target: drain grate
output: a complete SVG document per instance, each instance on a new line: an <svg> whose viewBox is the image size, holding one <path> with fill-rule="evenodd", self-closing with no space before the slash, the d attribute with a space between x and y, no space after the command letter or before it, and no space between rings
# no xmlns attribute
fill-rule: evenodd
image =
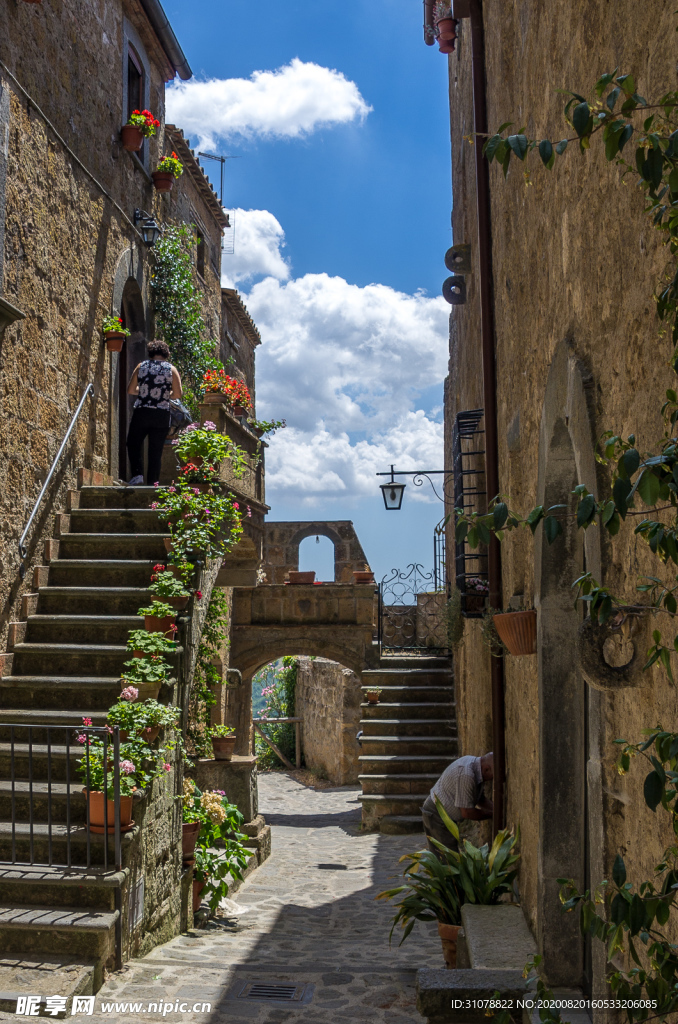
<svg viewBox="0 0 678 1024"><path fill-rule="evenodd" d="M310 1001L314 986L305 984L282 983L274 982L250 981L244 983L237 994L237 998L253 1001L279 1002L286 1003L302 1003Z"/></svg>

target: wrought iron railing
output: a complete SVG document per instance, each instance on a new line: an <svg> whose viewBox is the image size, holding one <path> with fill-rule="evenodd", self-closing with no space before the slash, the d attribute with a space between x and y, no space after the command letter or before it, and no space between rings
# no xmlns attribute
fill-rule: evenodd
<svg viewBox="0 0 678 1024"><path fill-rule="evenodd" d="M383 653L394 651L416 654L432 654L446 651L448 646L446 621L447 588L436 588L434 572L427 572L419 563L412 563L403 571L395 569L380 582L378 590L378 631L377 638Z"/></svg>
<svg viewBox="0 0 678 1024"><path fill-rule="evenodd" d="M74 871L90 872L102 868L104 872L121 871L120 740L118 728L78 727L40 723L3 723L1 727L10 742L0 743L0 749L8 763L8 781L4 796L9 806L9 825L0 843L0 864L39 866L45 867L62 866ZM102 740L101 758L103 770L103 829L100 835L93 831L88 794L94 788L92 740ZM73 763L76 758L84 763L84 772L79 772Z"/></svg>
<svg viewBox="0 0 678 1024"><path fill-rule="evenodd" d="M484 431L480 426L483 415L483 409L458 412L455 420L453 437L454 505L467 511L484 511L486 507L485 466L485 450L478 446L483 443ZM484 582L487 578L487 552L481 547L472 550L465 542L455 544L455 582L460 592L462 613L467 617L478 617L482 615L485 602Z"/></svg>
<svg viewBox="0 0 678 1024"><path fill-rule="evenodd" d="M20 562L19 570L21 579L25 577L26 568L24 563L28 553L25 543L32 524L70 437L87 398L94 397L94 386L90 383L87 387L72 418L68 429L60 447L53 461L30 516L18 543Z"/></svg>

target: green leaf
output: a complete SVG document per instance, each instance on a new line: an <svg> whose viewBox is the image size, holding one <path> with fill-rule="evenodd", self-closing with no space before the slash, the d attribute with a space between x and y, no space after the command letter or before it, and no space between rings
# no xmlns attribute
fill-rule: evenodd
<svg viewBox="0 0 678 1024"><path fill-rule="evenodd" d="M620 854L617 854L614 862L612 874L615 884L620 888L625 884L626 878L626 870L624 861Z"/></svg>
<svg viewBox="0 0 678 1024"><path fill-rule="evenodd" d="M613 110L617 100L620 93L620 88L616 85L610 92L607 97L605 102L611 112Z"/></svg>
<svg viewBox="0 0 678 1024"><path fill-rule="evenodd" d="M494 158L500 144L504 141L500 134L496 134L488 139L483 146L483 153L487 158L490 164Z"/></svg>
<svg viewBox="0 0 678 1024"><path fill-rule="evenodd" d="M457 523L455 529L455 540L457 544L463 543L469 531L469 527L468 523L462 520Z"/></svg>
<svg viewBox="0 0 678 1024"><path fill-rule="evenodd" d="M595 513L595 497L591 494L587 494L579 504L577 508L577 526L580 527L587 525L592 519Z"/></svg>
<svg viewBox="0 0 678 1024"><path fill-rule="evenodd" d="M524 160L527 152L527 140L525 134L517 134L508 136L508 144L511 149L520 160Z"/></svg>
<svg viewBox="0 0 678 1024"><path fill-rule="evenodd" d="M643 901L638 894L634 894L631 904L629 915L629 923L631 934L636 935L644 925L646 916L645 909Z"/></svg>
<svg viewBox="0 0 678 1024"><path fill-rule="evenodd" d="M623 453L621 460L628 475L630 477L636 472L640 464L640 455L636 448L632 448Z"/></svg>
<svg viewBox="0 0 678 1024"><path fill-rule="evenodd" d="M544 520L544 532L549 545L553 543L554 541L563 531L560 521L553 516L546 516Z"/></svg>
<svg viewBox="0 0 678 1024"><path fill-rule="evenodd" d="M644 502L649 506L653 506L657 503L660 492L660 480L646 468L643 472L637 486L638 492Z"/></svg>
<svg viewBox="0 0 678 1024"><path fill-rule="evenodd" d="M611 920L614 925L620 925L624 920L628 911L628 905L622 894L617 893L612 901L610 911L610 916Z"/></svg>
<svg viewBox="0 0 678 1024"><path fill-rule="evenodd" d="M532 532L534 534L538 525L544 514L543 506L538 506L531 510L526 519L526 521Z"/></svg>
<svg viewBox="0 0 678 1024"><path fill-rule="evenodd" d="M664 791L664 787L660 777L654 770L647 775L644 784L644 797L647 805L654 813L661 800Z"/></svg>
<svg viewBox="0 0 678 1024"><path fill-rule="evenodd" d="M563 139L555 146L555 150L558 155L563 155L567 147L568 143L568 139Z"/></svg>
<svg viewBox="0 0 678 1024"><path fill-rule="evenodd" d="M616 79L617 83L621 86L626 96L632 96L635 91L635 82L632 74L620 76Z"/></svg>
<svg viewBox="0 0 678 1024"><path fill-rule="evenodd" d="M673 168L669 176L669 188L672 193L678 193L678 168Z"/></svg>
<svg viewBox="0 0 678 1024"><path fill-rule="evenodd" d="M590 116L590 108L587 102L585 101L578 104L574 109L572 116L572 123L580 138L586 134Z"/></svg>
<svg viewBox="0 0 678 1024"><path fill-rule="evenodd" d="M492 510L493 518L494 528L500 530L506 522L508 518L508 506L503 502L497 502Z"/></svg>
<svg viewBox="0 0 678 1024"><path fill-rule="evenodd" d="M656 916L657 923L661 926L665 925L668 922L670 914L670 907L669 903L662 900L657 907Z"/></svg>
<svg viewBox="0 0 678 1024"><path fill-rule="evenodd" d="M477 530L479 539L481 543L485 544L489 544L491 540L491 534L489 528L483 523L479 522L477 526Z"/></svg>
<svg viewBox="0 0 678 1024"><path fill-rule="evenodd" d="M613 500L622 519L625 518L629 502L629 498L631 490L631 485L629 481L618 478L613 485Z"/></svg>
<svg viewBox="0 0 678 1024"><path fill-rule="evenodd" d="M609 500L604 507L601 517L603 525L607 526L612 519L616 511L616 507L614 501Z"/></svg>
<svg viewBox="0 0 678 1024"><path fill-rule="evenodd" d="M633 134L633 127L629 122L625 127L619 135L619 152L621 152L625 145L631 138Z"/></svg>
<svg viewBox="0 0 678 1024"><path fill-rule="evenodd" d="M542 139L539 144L538 151L544 165L549 169L552 167L555 159L552 143L547 139Z"/></svg>

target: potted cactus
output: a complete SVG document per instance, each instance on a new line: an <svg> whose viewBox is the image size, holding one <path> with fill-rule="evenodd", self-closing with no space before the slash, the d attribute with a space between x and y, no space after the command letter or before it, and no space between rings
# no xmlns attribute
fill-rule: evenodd
<svg viewBox="0 0 678 1024"><path fill-rule="evenodd" d="M149 110L134 110L130 116L127 123L121 128L121 137L123 149L127 151L134 152L141 150L144 138L154 136L160 123Z"/></svg>
<svg viewBox="0 0 678 1024"><path fill-rule="evenodd" d="M109 352L120 352L126 337L130 336L130 331L124 327L120 317L108 316L102 320L102 332Z"/></svg>
<svg viewBox="0 0 678 1024"><path fill-rule="evenodd" d="M154 186L158 192L171 192L175 178L180 177L183 172L183 166L179 160L176 153L172 152L171 156L164 157L159 163L157 168L151 175Z"/></svg>

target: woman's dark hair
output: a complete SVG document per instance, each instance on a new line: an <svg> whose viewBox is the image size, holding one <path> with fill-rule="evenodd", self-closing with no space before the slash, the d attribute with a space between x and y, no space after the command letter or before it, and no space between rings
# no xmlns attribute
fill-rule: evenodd
<svg viewBox="0 0 678 1024"><path fill-rule="evenodd" d="M163 340L152 340L147 343L148 356L151 358L160 355L165 359L169 359L170 355L170 351L168 346Z"/></svg>

